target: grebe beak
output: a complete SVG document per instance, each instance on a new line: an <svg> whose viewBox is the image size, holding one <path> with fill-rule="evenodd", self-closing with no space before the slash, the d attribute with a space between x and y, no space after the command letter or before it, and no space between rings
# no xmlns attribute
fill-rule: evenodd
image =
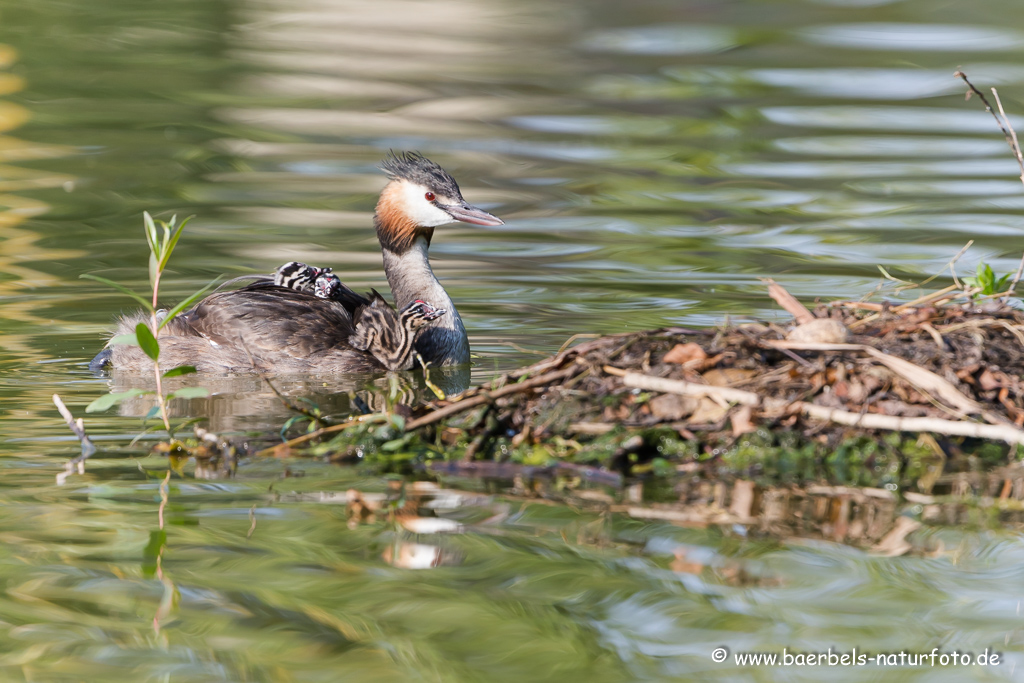
<svg viewBox="0 0 1024 683"><path fill-rule="evenodd" d="M440 207L453 218L458 221L481 226L499 226L505 224L502 220L479 208L473 206L463 201L460 205L443 205Z"/></svg>

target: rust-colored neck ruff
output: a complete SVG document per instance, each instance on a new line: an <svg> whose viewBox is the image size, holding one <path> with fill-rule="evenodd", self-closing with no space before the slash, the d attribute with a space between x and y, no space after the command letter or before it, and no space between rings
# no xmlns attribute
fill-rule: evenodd
<svg viewBox="0 0 1024 683"><path fill-rule="evenodd" d="M433 228L421 227L411 218L403 205L404 195L399 182L391 182L382 190L376 209L374 221L379 241L383 248L398 254L405 253L413 244L417 236L424 236L429 244L433 234Z"/></svg>

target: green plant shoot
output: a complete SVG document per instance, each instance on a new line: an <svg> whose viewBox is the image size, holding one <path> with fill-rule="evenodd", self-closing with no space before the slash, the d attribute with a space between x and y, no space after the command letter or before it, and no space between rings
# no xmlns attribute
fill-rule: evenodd
<svg viewBox="0 0 1024 683"><path fill-rule="evenodd" d="M978 264L976 277L968 278L964 279L967 284L972 287L980 290L978 294L986 296L994 295L1004 292L1008 286L1011 276L1010 274L1006 274L997 280L994 271L990 265L982 262Z"/></svg>
<svg viewBox="0 0 1024 683"><path fill-rule="evenodd" d="M153 219L149 212L144 212L144 229L149 249L149 277L153 296L148 299L122 285L102 277L86 274L80 276L108 285L129 296L144 306L150 315L150 324L139 323L132 334L117 335L109 344L129 344L138 346L153 362L156 392L134 389L124 392L110 393L92 402L87 408L87 413L105 410L127 398L155 393L157 404L147 417L155 412L160 415L168 434L174 438L167 412L167 402L174 398L186 399L206 396L210 393L203 387L183 387L165 396L162 387L162 379L187 375L197 372L194 366L181 366L162 372L159 361L160 347L157 337L159 330L177 315L191 305L217 284L220 278L188 297L160 318L157 309L161 277L180 238L184 227L192 218L187 218L178 225L176 215L168 222Z"/></svg>

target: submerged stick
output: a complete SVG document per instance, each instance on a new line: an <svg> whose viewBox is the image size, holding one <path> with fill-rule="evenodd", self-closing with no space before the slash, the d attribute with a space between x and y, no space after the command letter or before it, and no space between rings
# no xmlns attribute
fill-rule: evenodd
<svg viewBox="0 0 1024 683"><path fill-rule="evenodd" d="M82 450L82 455L75 459L77 461L83 461L95 453L97 449L92 443L85 432L84 425L82 418L75 419L58 394L54 394L52 399L58 410L64 418L70 429L80 441Z"/></svg>
<svg viewBox="0 0 1024 683"><path fill-rule="evenodd" d="M71 430L80 441L82 454L68 461L65 466L65 472L57 475L57 484L61 486L72 473L77 469L79 474L84 474L84 461L93 455L97 449L86 434L82 418L75 419L58 394L53 394L53 402Z"/></svg>

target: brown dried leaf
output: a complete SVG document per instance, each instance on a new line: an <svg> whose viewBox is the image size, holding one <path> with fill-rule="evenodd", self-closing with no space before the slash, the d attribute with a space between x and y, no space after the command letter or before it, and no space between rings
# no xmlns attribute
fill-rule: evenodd
<svg viewBox="0 0 1024 683"><path fill-rule="evenodd" d="M849 335L849 330L841 321L829 318L815 319L797 326L787 334L787 340L797 342L820 343L845 343Z"/></svg>
<svg viewBox="0 0 1024 683"><path fill-rule="evenodd" d="M757 374L754 370L734 368L725 368L721 369L713 369L701 374L704 381L711 386L728 387L745 382Z"/></svg>
<svg viewBox="0 0 1024 683"><path fill-rule="evenodd" d="M738 437L744 434L756 431L756 426L752 420L753 410L753 406L743 406L733 412L730 417L733 437Z"/></svg>
<svg viewBox="0 0 1024 683"><path fill-rule="evenodd" d="M690 397L686 397L675 394L665 394L649 400L648 406L652 415L661 420L673 421L680 420L694 412L698 407L699 401Z"/></svg>
<svg viewBox="0 0 1024 683"><path fill-rule="evenodd" d="M685 364L703 361L708 357L706 352L697 344L692 342L684 344L676 344L663 358L664 363Z"/></svg>
<svg viewBox="0 0 1024 683"><path fill-rule="evenodd" d="M976 363L972 363L957 370L955 374L957 378L973 386L976 382L973 375L980 367L980 364Z"/></svg>
<svg viewBox="0 0 1024 683"><path fill-rule="evenodd" d="M846 398L850 401L858 405L862 404L868 396L868 391L864 384L856 380L852 380L845 383L847 393Z"/></svg>
<svg viewBox="0 0 1024 683"><path fill-rule="evenodd" d="M688 420L689 424L712 424L720 422L726 415L728 408L724 407L707 397L701 397L699 401L697 409L691 414Z"/></svg>
<svg viewBox="0 0 1024 683"><path fill-rule="evenodd" d="M996 375L987 367L978 378L978 383L983 391L990 391L998 388L1002 386L1002 383Z"/></svg>

